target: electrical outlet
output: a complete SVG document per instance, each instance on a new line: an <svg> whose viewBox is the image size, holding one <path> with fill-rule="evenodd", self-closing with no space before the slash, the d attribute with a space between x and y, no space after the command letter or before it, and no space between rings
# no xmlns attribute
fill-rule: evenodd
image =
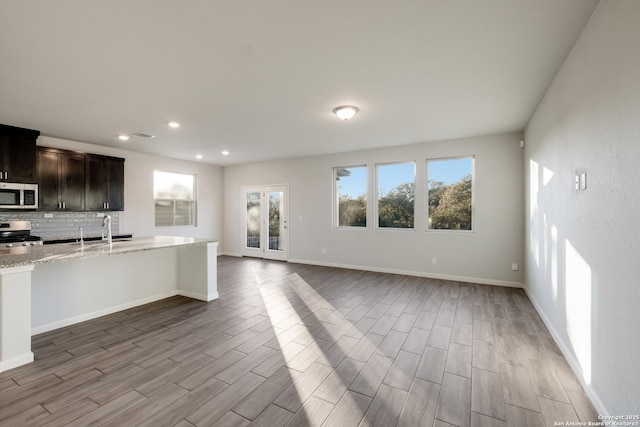
<svg viewBox="0 0 640 427"><path fill-rule="evenodd" d="M44 213L43 217L46 218L52 218L54 217L53 213Z"/></svg>
<svg viewBox="0 0 640 427"><path fill-rule="evenodd" d="M436 257L432 257L431 261L433 265L437 264L437 259Z"/></svg>
<svg viewBox="0 0 640 427"><path fill-rule="evenodd" d="M519 267L520 266L516 263L512 263L512 271L518 271Z"/></svg>
<svg viewBox="0 0 640 427"><path fill-rule="evenodd" d="M96 217L100 217L101 218L105 216L105 214L100 212L99 211L96 215Z"/></svg>

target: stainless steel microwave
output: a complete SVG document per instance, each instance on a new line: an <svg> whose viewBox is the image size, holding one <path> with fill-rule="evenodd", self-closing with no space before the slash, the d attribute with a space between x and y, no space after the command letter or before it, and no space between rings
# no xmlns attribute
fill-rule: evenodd
<svg viewBox="0 0 640 427"><path fill-rule="evenodd" d="M7 183L5 182L0 182L0 209L11 209L34 210L38 208L38 184Z"/></svg>

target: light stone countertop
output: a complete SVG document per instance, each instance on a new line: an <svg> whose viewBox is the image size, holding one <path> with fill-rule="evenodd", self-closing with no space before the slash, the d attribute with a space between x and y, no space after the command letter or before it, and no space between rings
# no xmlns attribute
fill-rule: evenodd
<svg viewBox="0 0 640 427"><path fill-rule="evenodd" d="M33 265L71 260L85 259L111 255L123 254L134 252L189 245L202 245L217 241L215 240L170 236L153 236L151 237L143 237L120 241L115 241L111 244L101 241L86 242L83 247L78 243L67 243L31 246L18 246L10 248L0 248L0 269L29 265Z"/></svg>

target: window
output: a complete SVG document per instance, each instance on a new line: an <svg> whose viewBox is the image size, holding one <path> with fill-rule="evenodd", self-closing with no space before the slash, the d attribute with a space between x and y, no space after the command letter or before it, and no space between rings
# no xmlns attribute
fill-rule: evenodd
<svg viewBox="0 0 640 427"><path fill-rule="evenodd" d="M367 191L367 166L355 166L349 167L334 168L333 172L335 185L334 197L336 202L335 207L334 224L339 227L366 227L366 219L367 203L366 199Z"/></svg>
<svg viewBox="0 0 640 427"><path fill-rule="evenodd" d="M195 175L165 172L159 171L154 171L155 225L158 226L194 226L196 222L196 210Z"/></svg>
<svg viewBox="0 0 640 427"><path fill-rule="evenodd" d="M415 169L415 164L411 162L409 163L401 163L377 165L378 218L378 226L381 228L401 228L410 229L414 228Z"/></svg>
<svg viewBox="0 0 640 427"><path fill-rule="evenodd" d="M427 226L428 230L472 230L473 204L473 157L427 160L428 200L428 217Z"/></svg>

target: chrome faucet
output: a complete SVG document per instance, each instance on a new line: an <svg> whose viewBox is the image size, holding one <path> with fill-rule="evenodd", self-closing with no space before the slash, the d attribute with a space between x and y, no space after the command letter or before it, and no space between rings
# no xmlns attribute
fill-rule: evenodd
<svg viewBox="0 0 640 427"><path fill-rule="evenodd" d="M111 216L109 215L104 215L103 217L102 224L102 228L107 227L107 235L106 239L111 246L112 242L112 237L111 220ZM103 232L102 230L102 240L105 240L104 230Z"/></svg>
<svg viewBox="0 0 640 427"><path fill-rule="evenodd" d="M83 232L83 228L81 227L78 228L79 236L79 240L82 248L84 245Z"/></svg>

